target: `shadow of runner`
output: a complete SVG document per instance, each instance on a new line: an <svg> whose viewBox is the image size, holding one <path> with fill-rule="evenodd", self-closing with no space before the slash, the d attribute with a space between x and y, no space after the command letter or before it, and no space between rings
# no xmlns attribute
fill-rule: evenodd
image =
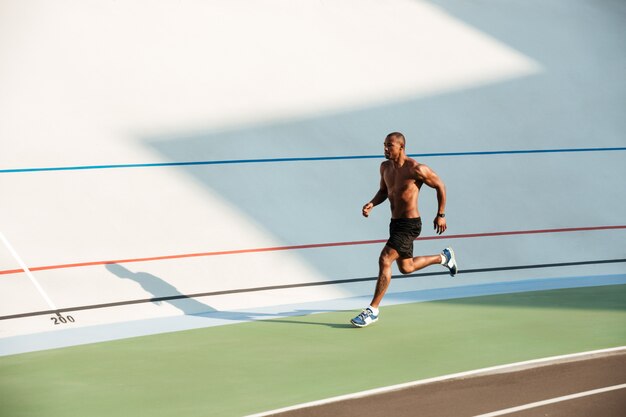
<svg viewBox="0 0 626 417"><path fill-rule="evenodd" d="M318 309L312 310L306 310L297 309L290 311L278 312L265 319L261 319L261 321L271 324L311 325L328 327L335 329L352 329L356 328L348 322L342 314L340 321L333 319L326 321L311 321L310 316L316 315L319 313L338 313L337 310ZM349 312L343 311L341 313L347 313Z"/></svg>
<svg viewBox="0 0 626 417"><path fill-rule="evenodd" d="M322 326L339 329L346 328L355 328L348 323L326 322L315 322L303 320L296 320L293 318L308 316L314 314L328 312L337 312L334 310L319 310L298 310L270 313L252 312L230 311L215 311L197 315L206 318L239 321L255 321L270 324L274 324L311 325Z"/></svg>
<svg viewBox="0 0 626 417"><path fill-rule="evenodd" d="M292 320L288 320L280 318L270 320L271 323L279 323L297 325L311 325L324 326L336 329L358 329L349 323L333 323L315 322Z"/></svg>
<svg viewBox="0 0 626 417"><path fill-rule="evenodd" d="M212 319L234 321L239 322L265 320L278 323L323 325L334 328L344 328L353 327L348 324L303 322L294 320L284 320L288 317L303 316L315 313L326 312L331 310L298 310L290 312L271 313L228 311L220 311L206 304L197 301L194 297L183 294L175 287L161 278L146 272L133 272L121 265L116 263L104 265L107 270L118 277L124 279L129 279L136 282L147 292L154 296L153 303L159 304L165 301L185 314Z"/></svg>
<svg viewBox="0 0 626 417"><path fill-rule="evenodd" d="M208 305L202 303L178 291L178 289L161 278L145 272L133 272L118 264L106 264L106 269L118 277L124 279L129 279L141 285L143 289L155 297L154 303L160 304L164 301L178 309L186 315L194 315L218 311Z"/></svg>

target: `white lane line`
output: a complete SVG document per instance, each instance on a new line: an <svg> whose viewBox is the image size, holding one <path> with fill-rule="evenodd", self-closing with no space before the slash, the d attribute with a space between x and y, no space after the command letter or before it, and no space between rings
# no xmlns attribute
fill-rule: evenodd
<svg viewBox="0 0 626 417"><path fill-rule="evenodd" d="M32 273L25 264L21 258L0 230L0 238L11 254L15 259L18 263L20 267L25 273L41 295L52 310L59 310L49 297L35 278Z"/></svg>
<svg viewBox="0 0 626 417"><path fill-rule="evenodd" d="M329 398L295 405L263 412L246 416L247 417L263 417L270 416L275 414L328 404L336 402L354 399L361 398L373 395L386 393L427 384L455 379L468 377L491 373L499 371L504 371L526 366L533 365L549 364L555 362L566 360L571 360L588 356L618 352L626 350L626 345L612 348L556 356L537 359L501 365L485 368L414 381L402 384L395 385L344 395Z"/></svg>
<svg viewBox="0 0 626 417"><path fill-rule="evenodd" d="M569 395L523 405L509 408L489 413L473 416L476 417L495 417L539 407L547 405L570 400L593 395L612 391L626 388L626 383L624 384L616 385L592 390Z"/></svg>

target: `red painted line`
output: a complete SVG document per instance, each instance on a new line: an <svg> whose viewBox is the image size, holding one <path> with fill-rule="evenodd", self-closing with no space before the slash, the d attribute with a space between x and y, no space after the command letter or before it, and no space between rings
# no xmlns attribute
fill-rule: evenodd
<svg viewBox="0 0 626 417"><path fill-rule="evenodd" d="M320 248L374 244L381 243L385 243L387 239L338 242L271 247L195 253L160 256L142 258L99 261L31 267L29 267L29 271L39 271L103 265L154 261L189 258L253 253ZM626 229L626 225L618 225L614 226L605 226L587 227L512 231L480 233L437 236L421 237L415 240L457 239L519 235L555 233L609 230ZM0 275L4 275L22 273L23 269L14 269L10 270L0 270Z"/></svg>

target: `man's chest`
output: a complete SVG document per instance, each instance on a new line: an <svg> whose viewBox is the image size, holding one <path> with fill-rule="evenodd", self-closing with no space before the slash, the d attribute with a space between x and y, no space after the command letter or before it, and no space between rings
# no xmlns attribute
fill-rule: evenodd
<svg viewBox="0 0 626 417"><path fill-rule="evenodd" d="M383 178L388 191L391 194L403 193L407 191L416 191L420 188L421 184L418 180L407 174L401 171L389 170L383 174Z"/></svg>

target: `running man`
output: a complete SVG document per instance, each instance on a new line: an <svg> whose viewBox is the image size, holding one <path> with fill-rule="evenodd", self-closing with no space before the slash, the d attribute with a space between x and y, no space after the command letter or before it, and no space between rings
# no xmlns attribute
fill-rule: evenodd
<svg viewBox="0 0 626 417"><path fill-rule="evenodd" d="M391 281L392 264L395 260L402 274L408 274L434 264L440 264L448 268L452 277L457 273L457 265L452 248L447 248L437 255L413 257L413 241L420 235L422 224L418 208L418 194L423 183L437 191L438 212L434 220L435 233L442 234L447 228L445 215L446 193L445 184L433 170L409 157L405 153L405 138L402 133L392 132L386 138L384 144L385 161L380 165L380 187L372 200L363 206L362 211L363 216L368 217L372 208L389 199L391 211L390 236L379 257L379 273L374 295L370 305L350 322L357 327L364 327L377 321L379 317L379 306Z"/></svg>

